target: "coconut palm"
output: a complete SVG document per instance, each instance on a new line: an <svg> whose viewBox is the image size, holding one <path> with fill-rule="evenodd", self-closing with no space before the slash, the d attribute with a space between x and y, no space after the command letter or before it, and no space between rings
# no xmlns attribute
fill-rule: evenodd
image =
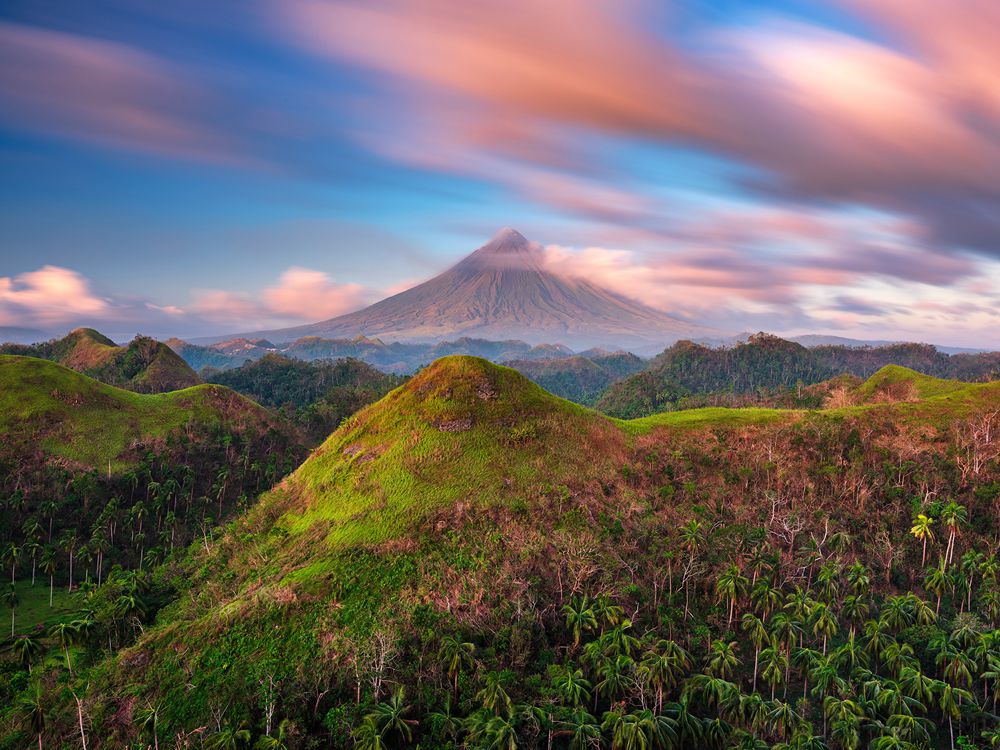
<svg viewBox="0 0 1000 750"><path fill-rule="evenodd" d="M824 655L826 654L828 638L838 633L839 627L836 616L828 604L821 602L813 606L811 614L813 622L812 627L812 631L814 635L823 639L823 646L822 650Z"/></svg>
<svg viewBox="0 0 1000 750"><path fill-rule="evenodd" d="M598 619L591 602L586 595L575 597L568 603L563 606L562 612L566 619L566 625L573 635L573 644L574 648L578 646L584 632L592 632L598 628Z"/></svg>
<svg viewBox="0 0 1000 750"><path fill-rule="evenodd" d="M761 676L771 688L771 699L774 700L776 687L784 681L788 668L788 657L786 651L775 642L760 652L762 668Z"/></svg>
<svg viewBox="0 0 1000 750"><path fill-rule="evenodd" d="M43 689L41 683L36 682L32 690L21 697L17 707L22 721L27 728L35 735L39 750L43 750L43 735L45 731L46 721Z"/></svg>
<svg viewBox="0 0 1000 750"><path fill-rule="evenodd" d="M9 642L6 647L15 657L19 664L31 673L32 663L41 650L41 644L37 639L27 635L20 635Z"/></svg>
<svg viewBox="0 0 1000 750"><path fill-rule="evenodd" d="M72 667L69 650L69 646L73 644L80 633L74 624L75 623L62 621L56 623L49 628L48 633L49 637L55 638L59 643L64 652L65 661L67 669L72 676Z"/></svg>
<svg viewBox="0 0 1000 750"><path fill-rule="evenodd" d="M562 728L555 733L559 735L568 736L568 746L570 750L586 750L598 746L601 736L601 728L594 716L578 705L560 724Z"/></svg>
<svg viewBox="0 0 1000 750"><path fill-rule="evenodd" d="M511 716L513 712L513 703L509 695L502 685L497 674L489 674L486 678L484 687L476 694L476 699L484 709L492 713L496 716Z"/></svg>
<svg viewBox="0 0 1000 750"><path fill-rule="evenodd" d="M471 668L474 663L474 644L462 640L459 636L450 634L443 637L438 652L438 659L443 664L452 683L453 692L457 697L458 689L458 675L466 668Z"/></svg>
<svg viewBox="0 0 1000 750"><path fill-rule="evenodd" d="M946 547L945 558L946 564L951 564L954 556L955 542L959 527L966 524L968 519L968 514L966 508L952 499L942 508L940 516L942 522L948 530L948 539Z"/></svg>
<svg viewBox="0 0 1000 750"><path fill-rule="evenodd" d="M737 565L731 563L717 580L715 590L720 602L728 602L728 618L727 625L731 625L738 598L744 595L749 584L749 580L743 575Z"/></svg>
<svg viewBox="0 0 1000 750"><path fill-rule="evenodd" d="M16 608L19 603L19 598L14 583L10 583L2 595L4 602L11 610L11 637L13 637L15 632L15 616Z"/></svg>
<svg viewBox="0 0 1000 750"><path fill-rule="evenodd" d="M54 574L57 567L55 549L50 546L46 546L43 551L40 562L40 569L50 578L50 586L49 607L53 607L54 585Z"/></svg>
<svg viewBox="0 0 1000 750"><path fill-rule="evenodd" d="M764 643L769 639L769 634L763 621L755 614L751 612L745 612L741 621L741 628L747 635L755 648L752 686L752 690L756 692L760 651Z"/></svg>
<svg viewBox="0 0 1000 750"><path fill-rule="evenodd" d="M365 715L364 721L374 726L382 738L396 736L400 741L407 742L412 741L412 727L418 724L417 720L405 718L412 707L406 704L404 691L401 686L392 694L388 700L375 705L371 712Z"/></svg>
<svg viewBox="0 0 1000 750"><path fill-rule="evenodd" d="M729 678L740 663L735 650L737 645L735 641L727 642L720 640L714 640L711 645L706 671L710 674L725 679Z"/></svg>
<svg viewBox="0 0 1000 750"><path fill-rule="evenodd" d="M933 527L934 520L923 513L919 513L914 519L909 533L922 542L922 550L921 569L926 565L926 556L927 542L933 539Z"/></svg>
<svg viewBox="0 0 1000 750"><path fill-rule="evenodd" d="M590 700L592 688L591 683L585 679L582 670L565 667L553 680L553 685L563 702L570 706L575 707Z"/></svg>

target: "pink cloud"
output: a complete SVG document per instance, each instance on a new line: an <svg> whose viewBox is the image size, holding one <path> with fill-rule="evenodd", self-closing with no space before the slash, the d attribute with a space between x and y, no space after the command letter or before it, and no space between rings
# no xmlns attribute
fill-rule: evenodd
<svg viewBox="0 0 1000 750"><path fill-rule="evenodd" d="M239 327L256 328L292 322L312 322L332 317L358 309L368 302L371 294L364 286L352 283L337 283L324 272L298 267L291 267L284 272L276 284L263 289L259 295L219 290L196 290L191 312L200 316Z"/></svg>
<svg viewBox="0 0 1000 750"><path fill-rule="evenodd" d="M155 155L242 166L255 162L232 136L206 124L214 96L166 62L125 44L0 21L0 97L5 103L3 118L26 128L103 145Z"/></svg>
<svg viewBox="0 0 1000 750"><path fill-rule="evenodd" d="M914 41L904 48L776 19L725 31L687 30L690 43L683 46L647 30L643 15L654 11L652 4L517 0L456 4L439 0L379 0L335 3L295 0L275 7L298 41L311 51L379 71L393 88L393 103L363 140L381 153L407 163L502 183L529 199L596 220L669 231L669 207L649 197L648 185L630 189L627 169L595 176L596 151L580 148L581 138L632 137L706 148L758 169L745 183L772 201L776 194L798 203L818 200L874 207L922 224L928 249L966 248L997 255L1000 158L1000 62L994 38L998 6L990 0L970 0L954 13L936 0L878 0L854 5L886 30Z"/></svg>
<svg viewBox="0 0 1000 750"><path fill-rule="evenodd" d="M83 317L92 318L103 318L113 310L109 300L96 295L91 289L89 281L77 272L56 266L47 265L37 270L23 273L15 277L0 277L0 324L20 326L45 326Z"/></svg>

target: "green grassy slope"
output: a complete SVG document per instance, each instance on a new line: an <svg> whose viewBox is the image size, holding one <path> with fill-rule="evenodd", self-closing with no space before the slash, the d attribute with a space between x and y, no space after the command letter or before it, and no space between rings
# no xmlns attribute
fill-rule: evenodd
<svg viewBox="0 0 1000 750"><path fill-rule="evenodd" d="M156 439L182 427L191 420L205 424L252 422L266 424L273 419L263 408L222 386L203 385L163 394L140 394L107 385L48 360L10 355L0 355L0 431L9 445L39 446L48 454L99 469L105 469L110 461L114 470L128 462L127 450L134 441Z"/></svg>
<svg viewBox="0 0 1000 750"><path fill-rule="evenodd" d="M879 525L906 533L913 487L892 485L873 500L850 489L853 473L870 472L872 488L887 466L896 485L894 445L907 445L907 462L926 461L925 472L935 472L950 437L926 425L948 426L954 418L1000 402L1000 383L955 388L920 380L921 401L864 404L830 410L700 409L620 422L553 396L514 371L472 357L452 356L437 361L402 386L346 421L299 469L268 494L213 545L191 547L187 560L166 574L181 594L131 647L92 671L95 723L116 710L106 697L127 694L163 703L163 724L173 730L204 725L217 705L232 706L228 720L234 725L259 713L258 688L266 676L290 691L342 678L343 701L351 696L350 670L374 630L435 617L502 632L522 605L558 620L558 602L576 565L600 582L600 568L588 568L599 556L605 566L634 554L630 532L656 523L679 526L679 514L715 513L747 528L763 528L771 508L760 493L775 492L803 503L802 515L818 525L825 516L860 534Z"/></svg>
<svg viewBox="0 0 1000 750"><path fill-rule="evenodd" d="M79 327L61 339L32 345L6 345L0 348L0 353L36 357L53 361L105 383L141 393L161 393L201 384L201 380L185 361L165 344L146 337L138 336L126 345L120 346L94 329Z"/></svg>

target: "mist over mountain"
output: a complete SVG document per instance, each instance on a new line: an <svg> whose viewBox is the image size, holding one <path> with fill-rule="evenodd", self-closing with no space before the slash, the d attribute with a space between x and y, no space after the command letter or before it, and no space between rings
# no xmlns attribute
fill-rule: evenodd
<svg viewBox="0 0 1000 750"><path fill-rule="evenodd" d="M556 273L545 266L542 248L513 229L505 228L479 249L436 277L356 312L304 326L245 334L246 338L263 337L280 343L310 335L327 338L378 337L386 341L435 342L463 336L494 339L520 339L532 344L556 342L578 349L597 346L653 353L682 338L710 337L720 332L672 316L586 280ZM197 341L211 344L225 337Z"/></svg>

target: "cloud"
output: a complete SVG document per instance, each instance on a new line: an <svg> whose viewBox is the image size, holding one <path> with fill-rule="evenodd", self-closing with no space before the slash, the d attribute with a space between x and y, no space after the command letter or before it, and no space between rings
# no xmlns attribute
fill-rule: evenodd
<svg viewBox="0 0 1000 750"><path fill-rule="evenodd" d="M0 98L5 102L0 120L25 129L151 155L233 166L260 164L237 134L218 121L222 113L216 95L166 61L126 44L8 22L0 20Z"/></svg>
<svg viewBox="0 0 1000 750"><path fill-rule="evenodd" d="M196 290L191 312L211 320L249 329L299 322L313 322L337 316L364 306L371 295L370 291L358 284L336 282L323 272L299 267L291 267L282 274L277 284L264 288L258 297L248 293L217 290Z"/></svg>
<svg viewBox="0 0 1000 750"><path fill-rule="evenodd" d="M377 152L405 163L501 183L528 199L601 222L618 222L669 234L670 204L654 198L656 178L611 157L621 139L709 151L752 169L730 179L736 187L752 190L759 201L865 206L914 220L923 228L923 249L948 252L963 248L998 257L1000 181L1000 47L993 38L999 12L993 0L965 0L957 10L933 0L876 0L852 5L872 26L865 38L767 15L752 25L685 27L685 42L652 3L559 0L452 3L441 0L381 0L329 3L318 0L294 0L274 6L298 43L315 53L375 71L389 91L385 113L376 113L362 140ZM602 158L613 162L602 175L593 172ZM895 45L881 40L901 37L910 44Z"/></svg>
<svg viewBox="0 0 1000 750"><path fill-rule="evenodd" d="M97 295L91 290L89 281L77 272L56 266L47 265L35 271L26 272L14 277L0 277L0 324L16 326L48 326L79 318L101 319L112 313L112 305L108 300Z"/></svg>
<svg viewBox="0 0 1000 750"><path fill-rule="evenodd" d="M373 292L358 284L336 282L323 272L297 267L288 268L274 284L256 293L205 289L195 290L192 305L158 304L146 299L120 294L99 295L93 290L91 281L77 271L55 266L46 266L12 277L0 277L0 326L38 327L53 334L82 325L108 328L111 333L130 335L137 332L177 335L186 331L202 333L207 329L245 330L317 321L357 309L369 302Z"/></svg>

